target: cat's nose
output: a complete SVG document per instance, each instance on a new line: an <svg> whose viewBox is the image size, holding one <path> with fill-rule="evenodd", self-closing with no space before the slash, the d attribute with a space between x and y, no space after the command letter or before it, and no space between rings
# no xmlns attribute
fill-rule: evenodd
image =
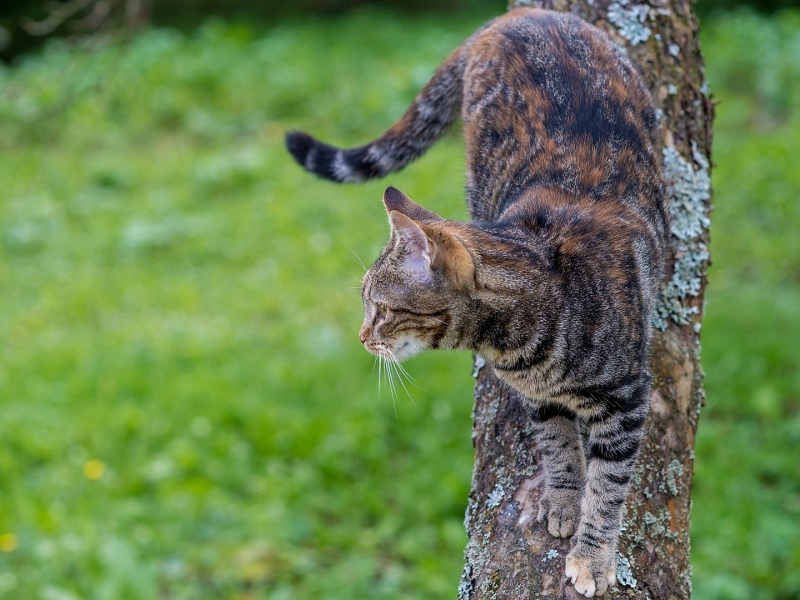
<svg viewBox="0 0 800 600"><path fill-rule="evenodd" d="M360 330L359 334L359 338L363 345L367 338L367 333L365 328L363 326Z"/></svg>

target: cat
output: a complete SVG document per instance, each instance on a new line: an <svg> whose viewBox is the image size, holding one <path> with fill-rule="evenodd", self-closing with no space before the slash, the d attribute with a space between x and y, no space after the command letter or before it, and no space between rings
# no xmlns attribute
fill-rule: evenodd
<svg viewBox="0 0 800 600"><path fill-rule="evenodd" d="M468 349L482 356L500 380L526 397L547 479L537 517L554 537L573 537L564 572L579 593L587 597L603 595L616 580L616 555L622 512L648 410L651 378L648 368L651 322L662 278L668 228L667 201L658 148L656 115L651 94L624 54L602 31L570 14L522 8L488 22L445 60L398 123L374 142L346 151L322 143L302 132L287 133L287 148L299 163L317 176L339 182L357 182L392 174L423 154L461 115L466 138L468 223L446 220L390 186L383 197L391 227L390 241L363 279L362 293L365 315L359 338L370 353L402 361L426 349Z"/></svg>

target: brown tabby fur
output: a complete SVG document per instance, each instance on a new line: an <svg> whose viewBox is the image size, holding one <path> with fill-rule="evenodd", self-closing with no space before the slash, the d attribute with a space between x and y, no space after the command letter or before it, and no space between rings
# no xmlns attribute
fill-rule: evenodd
<svg viewBox="0 0 800 600"><path fill-rule="evenodd" d="M300 164L320 176L337 181L359 181L396 171L425 152L460 114L464 121L467 150L467 199L472 219L468 224L444 220L390 187L383 198L392 226L391 240L364 279L362 292L366 314L360 337L369 351L399 361L428 348L461 348L481 354L499 378L529 399L539 449L548 475L539 516L553 536L574 538L565 568L577 591L588 597L603 594L616 578L616 549L622 510L648 408L650 380L647 364L653 311L660 283L667 228L666 200L656 140L656 120L651 96L623 53L602 32L571 15L520 8L487 24L447 58L401 120L380 138L360 148L342 151L298 132L287 135L287 145ZM585 444L581 438L581 425L588 431Z"/></svg>

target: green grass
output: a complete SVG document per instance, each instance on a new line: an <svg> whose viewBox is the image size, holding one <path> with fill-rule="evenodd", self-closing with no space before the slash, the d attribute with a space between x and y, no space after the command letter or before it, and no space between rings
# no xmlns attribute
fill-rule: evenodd
<svg viewBox="0 0 800 600"><path fill-rule="evenodd" d="M210 23L189 37L165 30L146 31L124 46L106 45L89 52L56 46L10 70L0 70L0 504L0 556L0 598L56 600L251 599L453 598L462 564L463 521L472 461L470 356L430 353L407 364L421 388L396 399L379 390L372 360L358 343L360 265L349 249L367 262L376 256L388 233L379 194L388 182L449 217L463 218L463 143L456 132L405 172L371 185L342 187L316 181L293 164L281 146L284 130L300 126L336 143L362 143L395 121L437 65L483 18L403 17L383 12L360 12L339 20L286 23L263 35L243 26ZM709 23L704 39L712 88L721 99L716 137L714 256L703 341L708 397L698 436L693 535L696 597L702 600L787 599L800 597L800 248L795 225L800 217L800 185L795 150L800 144L800 72L796 64L800 30L797 14L768 19L741 14Z"/></svg>
<svg viewBox="0 0 800 600"><path fill-rule="evenodd" d="M701 600L787 600L800 598L800 234L800 172L797 158L800 130L800 13L784 13L771 19L742 13L712 21L703 33L710 87L720 100L714 143L715 210L712 219L712 249L714 264L710 271L707 313L703 333L703 365L706 372L707 405L701 417L697 441L692 534L695 595Z"/></svg>

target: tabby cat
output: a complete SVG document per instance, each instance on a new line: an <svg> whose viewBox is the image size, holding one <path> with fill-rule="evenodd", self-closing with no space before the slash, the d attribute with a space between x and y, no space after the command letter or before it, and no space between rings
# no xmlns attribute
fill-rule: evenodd
<svg viewBox="0 0 800 600"><path fill-rule="evenodd" d="M652 97L624 54L603 32L572 15L533 9L518 9L494 20L475 33L441 65L400 121L374 142L354 149L339 150L298 131L287 135L287 148L301 165L318 176L338 182L358 182L396 172L424 153L461 114L467 149L467 199L472 221L464 223L447 220L419 205L394 188L387 188L383 199L391 226L391 240L362 280L365 319L359 335L368 352L401 361L428 348L467 349L482 355L498 377L529 400L539 453L546 469L546 485L538 516L553 537L573 537L565 571L578 592L588 597L603 594L616 580L616 552L623 507L649 405L651 377L647 365L654 305L659 291L667 236L666 196L656 139L657 127Z"/></svg>

